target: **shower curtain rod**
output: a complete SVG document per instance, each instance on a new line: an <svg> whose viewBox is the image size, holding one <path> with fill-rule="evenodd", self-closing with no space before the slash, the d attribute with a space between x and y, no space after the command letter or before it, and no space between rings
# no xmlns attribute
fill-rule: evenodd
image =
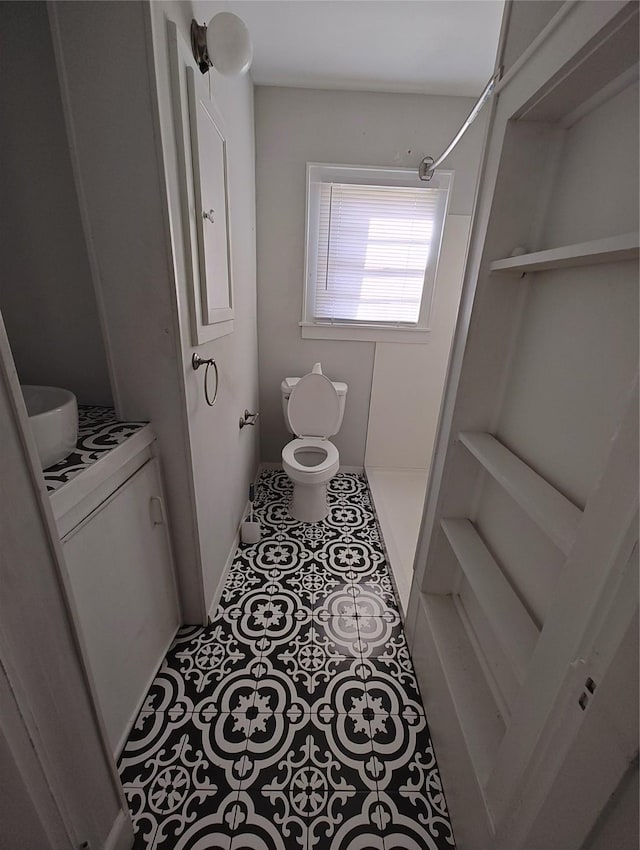
<svg viewBox="0 0 640 850"><path fill-rule="evenodd" d="M503 69L500 67L489 81L470 113L458 132L444 152L435 160L429 156L424 157L419 164L418 171L419 178L424 181L430 181L434 174L435 170L446 158L455 147L459 141L473 122L492 93L497 83L501 78Z"/></svg>

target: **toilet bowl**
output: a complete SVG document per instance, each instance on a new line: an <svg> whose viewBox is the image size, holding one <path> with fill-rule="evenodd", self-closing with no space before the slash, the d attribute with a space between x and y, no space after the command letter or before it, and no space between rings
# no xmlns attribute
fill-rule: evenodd
<svg viewBox="0 0 640 850"><path fill-rule="evenodd" d="M339 470L339 454L337 448L328 438L338 432L343 418L346 384L333 383L321 373L320 365L316 364L313 372L299 379L289 378L282 382L283 409L287 426L296 437L285 446L282 452L283 469L293 483L293 495L289 510L293 518L306 522L318 522L328 515L327 485Z"/></svg>

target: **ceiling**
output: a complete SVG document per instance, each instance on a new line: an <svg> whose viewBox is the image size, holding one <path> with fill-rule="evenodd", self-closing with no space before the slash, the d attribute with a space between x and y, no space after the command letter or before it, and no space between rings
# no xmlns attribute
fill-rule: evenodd
<svg viewBox="0 0 640 850"><path fill-rule="evenodd" d="M256 85L404 92L469 96L479 94L493 72L504 0L230 0L223 7L240 16L248 26L254 45L254 58L251 74Z"/></svg>

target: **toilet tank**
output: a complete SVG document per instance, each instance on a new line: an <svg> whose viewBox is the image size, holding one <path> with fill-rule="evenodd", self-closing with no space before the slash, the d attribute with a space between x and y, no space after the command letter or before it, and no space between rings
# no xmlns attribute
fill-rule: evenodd
<svg viewBox="0 0 640 850"><path fill-rule="evenodd" d="M288 412L288 402L292 389L300 379L299 377L287 377L281 383L281 392L283 415L286 427L289 433L294 433L289 421ZM342 423L344 413L346 396L348 385L342 382L332 382L338 396L340 413L337 427L333 434L338 433Z"/></svg>

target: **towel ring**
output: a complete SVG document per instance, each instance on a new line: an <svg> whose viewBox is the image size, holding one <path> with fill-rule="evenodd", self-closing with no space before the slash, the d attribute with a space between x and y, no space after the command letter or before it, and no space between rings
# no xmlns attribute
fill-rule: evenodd
<svg viewBox="0 0 640 850"><path fill-rule="evenodd" d="M219 374L217 364L213 358L205 359L201 358L196 352L192 356L192 369L197 370L200 366L205 365L204 384L204 393L206 402L209 406L213 406L217 399L219 383ZM208 389L208 373L211 366L213 367L215 374L215 391L212 399L210 399Z"/></svg>

